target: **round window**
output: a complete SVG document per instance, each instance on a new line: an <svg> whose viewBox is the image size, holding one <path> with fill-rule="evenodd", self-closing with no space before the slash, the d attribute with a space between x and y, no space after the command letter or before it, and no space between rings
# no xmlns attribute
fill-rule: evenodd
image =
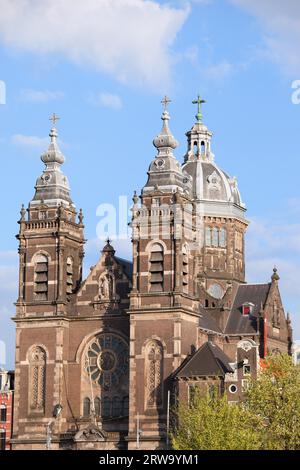
<svg viewBox="0 0 300 470"><path fill-rule="evenodd" d="M237 392L237 386L233 384L231 385L230 385L229 389L230 393L234 393L233 394Z"/></svg>

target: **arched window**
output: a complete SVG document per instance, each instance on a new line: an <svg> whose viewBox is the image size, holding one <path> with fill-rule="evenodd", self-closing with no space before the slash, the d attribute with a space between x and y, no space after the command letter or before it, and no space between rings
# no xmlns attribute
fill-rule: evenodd
<svg viewBox="0 0 300 470"><path fill-rule="evenodd" d="M71 257L69 257L67 258L66 275L66 293L68 294L72 294L73 292L73 261Z"/></svg>
<svg viewBox="0 0 300 470"><path fill-rule="evenodd" d="M98 397L96 397L94 401L95 415L99 417L100 415L101 417L101 399Z"/></svg>
<svg viewBox="0 0 300 470"><path fill-rule="evenodd" d="M89 398L87 396L85 399L84 397L83 408L83 416L85 417L89 417L91 413L91 402Z"/></svg>
<svg viewBox="0 0 300 470"><path fill-rule="evenodd" d="M209 303L208 299L205 299L205 305L204 305L207 309L209 307Z"/></svg>
<svg viewBox="0 0 300 470"><path fill-rule="evenodd" d="M106 397L103 398L102 403L102 416L103 418L107 418L111 416L111 402L110 398L106 396Z"/></svg>
<svg viewBox="0 0 300 470"><path fill-rule="evenodd" d="M226 247L227 242L226 241L226 230L223 228L221 228L219 232L219 243L220 247Z"/></svg>
<svg viewBox="0 0 300 470"><path fill-rule="evenodd" d="M163 349L161 345L156 341L151 341L148 345L146 349L146 379L147 377L146 391L147 401L146 399L147 406L152 407L160 407L162 404L162 391L163 369Z"/></svg>
<svg viewBox="0 0 300 470"><path fill-rule="evenodd" d="M39 346L35 346L30 352L29 357L29 388L30 406L30 410L34 412L44 412L45 408L45 394L46 372L46 353L43 348Z"/></svg>
<svg viewBox="0 0 300 470"><path fill-rule="evenodd" d="M127 396L123 398L122 409L122 413L124 417L129 416L129 397Z"/></svg>
<svg viewBox="0 0 300 470"><path fill-rule="evenodd" d="M164 269L164 254L162 245L158 243L152 244L150 255L150 292L159 292L163 291Z"/></svg>
<svg viewBox="0 0 300 470"><path fill-rule="evenodd" d="M193 148L193 152L195 156L198 155L198 145L197 141L194 141Z"/></svg>
<svg viewBox="0 0 300 470"><path fill-rule="evenodd" d="M211 247L211 229L210 227L206 227L205 230L205 245L209 247L210 245Z"/></svg>
<svg viewBox="0 0 300 470"><path fill-rule="evenodd" d="M121 415L122 411L122 405L121 401L119 397L115 396L112 401L112 416L114 417L118 417Z"/></svg>
<svg viewBox="0 0 300 470"><path fill-rule="evenodd" d="M38 254L35 259L35 269L34 282L35 280L34 288L35 300L48 300L48 257L42 254Z"/></svg>
<svg viewBox="0 0 300 470"><path fill-rule="evenodd" d="M214 247L218 247L219 243L219 235L218 237L219 233L218 228L214 227L212 231L212 244Z"/></svg>
<svg viewBox="0 0 300 470"><path fill-rule="evenodd" d="M187 293L188 291L188 283L189 285L188 278L188 267L189 269L188 262L188 251L186 246L184 244L182 251L182 271L183 281L182 279L183 285L183 291Z"/></svg>
<svg viewBox="0 0 300 470"><path fill-rule="evenodd" d="M205 142L203 141L201 141L201 154L205 154Z"/></svg>

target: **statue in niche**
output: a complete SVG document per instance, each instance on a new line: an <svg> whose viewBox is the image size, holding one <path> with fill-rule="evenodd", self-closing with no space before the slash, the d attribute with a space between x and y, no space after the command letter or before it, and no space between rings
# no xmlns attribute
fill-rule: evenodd
<svg viewBox="0 0 300 470"><path fill-rule="evenodd" d="M100 279L99 290L99 298L102 300L111 300L113 296L113 280L111 276L107 274L108 275L106 275Z"/></svg>

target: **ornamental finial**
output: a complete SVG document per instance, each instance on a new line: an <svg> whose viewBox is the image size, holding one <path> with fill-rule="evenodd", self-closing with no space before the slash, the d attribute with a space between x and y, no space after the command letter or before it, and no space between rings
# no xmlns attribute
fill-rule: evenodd
<svg viewBox="0 0 300 470"><path fill-rule="evenodd" d="M206 103L206 101L202 99L201 99L200 95L198 95L196 100L194 100L193 99L192 104L197 104L197 111L198 111L196 115L197 122L202 122L202 118L203 116L201 112L201 104Z"/></svg>
<svg viewBox="0 0 300 470"><path fill-rule="evenodd" d="M50 116L49 120L52 121L54 127L56 126L56 122L61 119L54 113L53 113L51 117Z"/></svg>
<svg viewBox="0 0 300 470"><path fill-rule="evenodd" d="M163 106L164 111L167 111L168 106L171 102L170 97L169 99L167 95L165 95L161 102L161 103Z"/></svg>

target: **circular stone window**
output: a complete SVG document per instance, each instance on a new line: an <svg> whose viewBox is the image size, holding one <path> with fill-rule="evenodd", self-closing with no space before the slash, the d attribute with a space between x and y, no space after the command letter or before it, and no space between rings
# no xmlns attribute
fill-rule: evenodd
<svg viewBox="0 0 300 470"><path fill-rule="evenodd" d="M224 293L224 292L221 286L220 285L215 283L216 284L213 284L209 287L208 292L211 296L217 299L221 299L223 297Z"/></svg>
<svg viewBox="0 0 300 470"><path fill-rule="evenodd" d="M233 384L231 385L230 385L229 389L230 393L234 394L235 393L237 392L237 386Z"/></svg>
<svg viewBox="0 0 300 470"><path fill-rule="evenodd" d="M85 368L86 372L94 383L103 386L105 390L107 390L116 385L126 377L128 373L128 347L125 341L120 337L114 334L106 333L101 333L91 343L86 353L85 360Z"/></svg>

